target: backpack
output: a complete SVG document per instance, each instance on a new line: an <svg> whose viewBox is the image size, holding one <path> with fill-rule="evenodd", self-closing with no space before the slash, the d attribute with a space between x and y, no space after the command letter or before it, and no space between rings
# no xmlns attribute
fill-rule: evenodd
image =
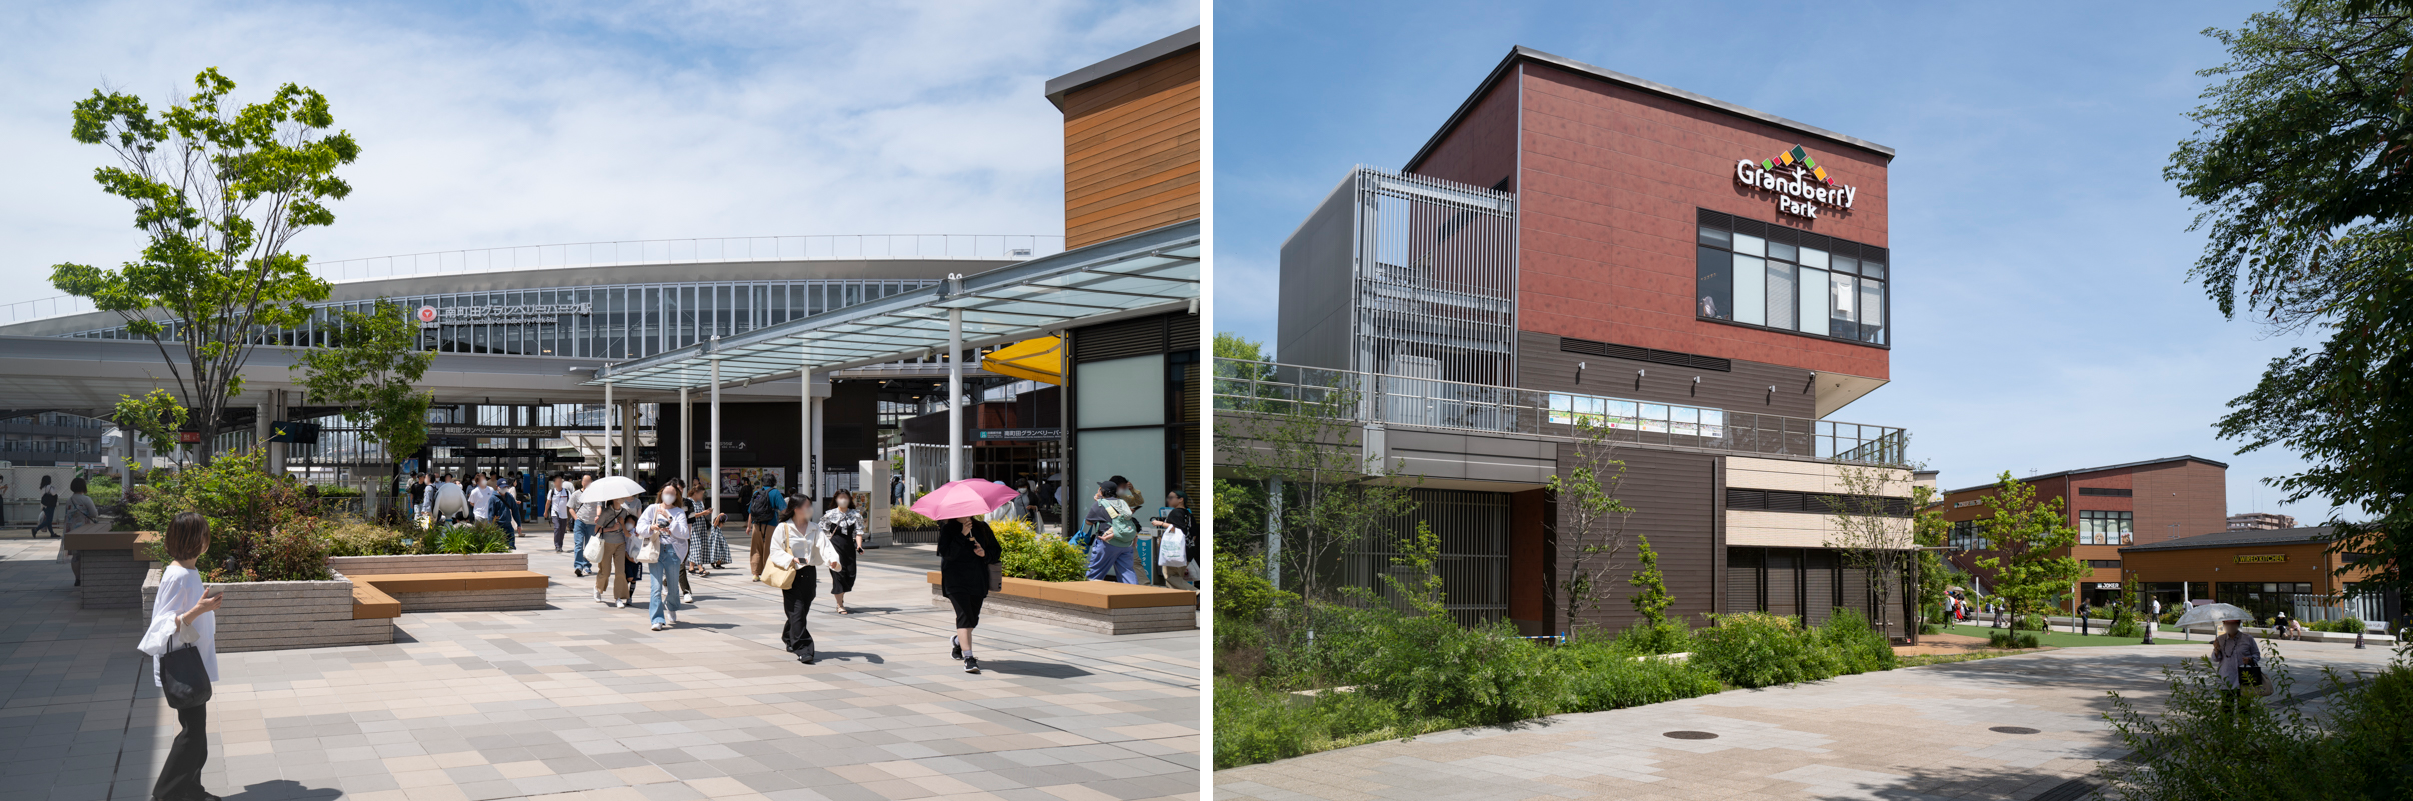
<svg viewBox="0 0 2413 801"><path fill-rule="evenodd" d="M786 508L786 500L783 492L775 488L763 490L770 496L770 502L774 511L774 515L784 515Z"/></svg>
<svg viewBox="0 0 2413 801"><path fill-rule="evenodd" d="M1107 538L1108 543L1117 547L1130 547L1136 543L1139 533L1135 514L1112 515L1107 527L1109 534Z"/></svg>
<svg viewBox="0 0 2413 801"><path fill-rule="evenodd" d="M770 492L755 492L748 505L748 513L750 521L756 524L766 525L776 522L777 514L773 507Z"/></svg>

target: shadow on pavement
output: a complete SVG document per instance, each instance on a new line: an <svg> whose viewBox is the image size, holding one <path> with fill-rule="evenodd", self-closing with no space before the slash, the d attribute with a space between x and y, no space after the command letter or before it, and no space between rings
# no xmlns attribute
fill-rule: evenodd
<svg viewBox="0 0 2413 801"><path fill-rule="evenodd" d="M1017 660L984 660L979 664L984 672L998 672L1012 675L1059 679L1067 679L1095 675L1078 667L1056 663L1036 662Z"/></svg>
<svg viewBox="0 0 2413 801"><path fill-rule="evenodd" d="M330 788L310 788L291 780L280 779L252 784L239 793L223 796L224 801L330 801L344 796L341 790Z"/></svg>

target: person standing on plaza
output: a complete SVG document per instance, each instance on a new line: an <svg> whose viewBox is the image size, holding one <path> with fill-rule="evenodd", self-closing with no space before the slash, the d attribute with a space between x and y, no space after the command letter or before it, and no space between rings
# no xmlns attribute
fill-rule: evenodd
<svg viewBox="0 0 2413 801"><path fill-rule="evenodd" d="M495 495L484 475L480 473L474 480L474 487L468 491L468 502L473 520L477 522L489 522L492 518L491 505Z"/></svg>
<svg viewBox="0 0 2413 801"><path fill-rule="evenodd" d="M573 534L572 548L574 576L583 577L596 570L585 554L586 543L591 538L598 535L597 526L602 503L585 500L583 493L593 482L593 475L582 473L577 480L577 488L570 493L569 503Z"/></svg>
<svg viewBox="0 0 2413 801"><path fill-rule="evenodd" d="M819 529L830 544L836 556L830 563L831 591L837 614L851 614L845 603L845 595L853 591L858 574L858 555L864 550L862 540L864 531L863 518L853 506L855 497L851 491L840 489L833 494L833 507L821 515Z"/></svg>
<svg viewBox="0 0 2413 801"><path fill-rule="evenodd" d="M645 565L651 583L649 613L654 631L675 627L680 596L677 586L691 534L688 528L686 510L677 481L663 483L656 504L647 508L639 518L632 545L639 554L651 549L659 556Z"/></svg>
<svg viewBox="0 0 2413 801"><path fill-rule="evenodd" d="M1002 562L1002 549L987 521L975 516L948 518L941 523L937 551L941 561L941 588L953 609L956 632L952 640L951 657L962 661L966 673L978 674L980 669L974 650L974 630L978 627L981 608L991 590L990 566Z"/></svg>
<svg viewBox="0 0 2413 801"><path fill-rule="evenodd" d="M42 512L39 523L28 535L38 537L42 531L48 530L55 538L58 533L54 525L58 495L51 476L43 475L40 482L40 505Z"/></svg>
<svg viewBox="0 0 2413 801"><path fill-rule="evenodd" d="M2226 702L2231 710L2246 693L2253 692L2260 683L2270 679L2261 672L2259 662L2261 657L2259 645L2255 638L2241 630L2242 621L2233 618L2221 621L2223 632L2213 639L2210 657L2228 691Z"/></svg>
<svg viewBox="0 0 2413 801"><path fill-rule="evenodd" d="M172 562L162 570L148 627L137 650L153 658L155 684L164 688L157 664L173 650L195 647L209 682L219 681L214 639L215 617L222 595L208 593L194 561L210 547L206 520L198 513L182 512L168 526L161 544ZM217 801L201 786L201 776L208 757L206 702L175 710L181 730L172 743L150 797L162 801Z"/></svg>
<svg viewBox="0 0 2413 801"><path fill-rule="evenodd" d="M689 559L689 567L697 577L709 577L711 569L724 568L731 557L725 535L719 529L726 516L711 508L701 497L685 497L689 527L693 541L693 553ZM683 492L688 488L684 482L678 482ZM692 602L692 597L686 597L686 602Z"/></svg>
<svg viewBox="0 0 2413 801"><path fill-rule="evenodd" d="M1177 589L1192 590L1190 565L1196 565L1199 553L1194 516L1186 506L1186 494L1178 490L1169 490L1166 495L1166 512L1163 518L1150 521L1159 530L1158 539L1164 552L1159 555L1159 564L1165 568L1165 576L1169 584ZM1167 558L1177 549L1181 554L1180 565L1169 564Z"/></svg>
<svg viewBox="0 0 2413 801"><path fill-rule="evenodd" d="M70 481L70 496L67 501L66 526L67 533L76 533L79 529L97 524L102 522L96 505L87 493L87 478L79 476Z"/></svg>
<svg viewBox="0 0 2413 801"><path fill-rule="evenodd" d="M549 478L545 504L546 508L545 516L551 520L554 530L554 550L557 554L563 550L566 538L571 528L570 504L571 490L566 477L556 473Z"/></svg>
<svg viewBox="0 0 2413 801"><path fill-rule="evenodd" d="M767 565L778 568L791 568L796 572L787 587L781 588L784 613L783 644L801 663L809 665L816 661L814 641L806 621L817 591L819 569L838 564L840 552L822 527L814 525L813 502L800 496L788 500L784 520L772 531L773 550Z"/></svg>
<svg viewBox="0 0 2413 801"><path fill-rule="evenodd" d="M11 487L6 474L0 474L0 528L6 528L6 521L5 517L6 503Z"/></svg>
<svg viewBox="0 0 2413 801"><path fill-rule="evenodd" d="M591 524L595 536L603 539L600 557L591 567L596 589L593 600L625 609L631 597L630 578L626 557L629 541L629 531L636 515L630 507L631 501L609 501L597 503L596 522ZM613 593L608 600L604 594L607 587Z"/></svg>
<svg viewBox="0 0 2413 801"><path fill-rule="evenodd" d="M736 492L746 516L750 547L749 558L749 575L758 582L769 555L771 526L756 521L765 519L765 514L758 514L754 502L754 492L750 481L740 480ZM775 523L778 516L775 510L767 515Z"/></svg>
<svg viewBox="0 0 2413 801"><path fill-rule="evenodd" d="M1128 487L1117 479L1100 482L1094 497L1095 503L1086 518L1093 528L1087 579L1138 584L1135 563L1138 527L1129 504L1117 494L1118 487Z"/></svg>

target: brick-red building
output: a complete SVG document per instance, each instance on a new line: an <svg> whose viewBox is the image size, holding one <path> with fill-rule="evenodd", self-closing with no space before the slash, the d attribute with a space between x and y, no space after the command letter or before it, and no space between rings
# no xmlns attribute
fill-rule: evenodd
<svg viewBox="0 0 2413 801"><path fill-rule="evenodd" d="M2169 458L2055 472L2019 479L2033 486L2038 503L2060 498L2069 525L2079 530L2079 541L2067 554L2088 562L2090 573L2073 588L2074 596L2099 605L2117 597L2122 577L2120 549L2224 531L2226 527L2225 463L2189 456ZM1940 502L1946 520L1955 524L1949 543L1957 549L1948 557L1954 565L1972 574L1981 587L1991 576L1976 567L1976 558L1993 555L1975 521L1991 515L1982 499L1999 493L1999 485L1991 483L1945 492Z"/></svg>

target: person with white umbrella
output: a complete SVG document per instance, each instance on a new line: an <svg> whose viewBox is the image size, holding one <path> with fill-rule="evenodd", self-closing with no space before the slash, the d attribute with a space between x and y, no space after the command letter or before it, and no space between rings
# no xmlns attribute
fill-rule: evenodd
<svg viewBox="0 0 2413 801"><path fill-rule="evenodd" d="M951 640L951 658L961 659L966 673L981 673L974 649L973 630L977 627L982 606L988 594L1001 589L1002 548L983 516L1010 502L1014 493L1010 487L979 479L964 479L945 484L918 499L911 508L918 514L941 521L937 549L941 562L941 590L954 610L956 631Z"/></svg>
<svg viewBox="0 0 2413 801"><path fill-rule="evenodd" d="M2213 639L2211 656L2229 693L2225 701L2232 709L2239 698L2247 694L2259 696L2269 694L2269 678L2264 675L2259 664L2262 655L2257 640L2241 630L2242 622L2252 617L2249 612L2231 604L2213 603L2194 607L2181 617L2177 625L2182 629L2205 623L2218 623L2223 631Z"/></svg>
<svg viewBox="0 0 2413 801"><path fill-rule="evenodd" d="M612 476L595 481L579 493L579 504L596 504L594 532L581 551L591 563L595 580L594 601L625 607L630 599L630 577L624 565L632 513L620 502L642 493L642 487L631 478ZM612 594L608 600L604 593L608 588Z"/></svg>

